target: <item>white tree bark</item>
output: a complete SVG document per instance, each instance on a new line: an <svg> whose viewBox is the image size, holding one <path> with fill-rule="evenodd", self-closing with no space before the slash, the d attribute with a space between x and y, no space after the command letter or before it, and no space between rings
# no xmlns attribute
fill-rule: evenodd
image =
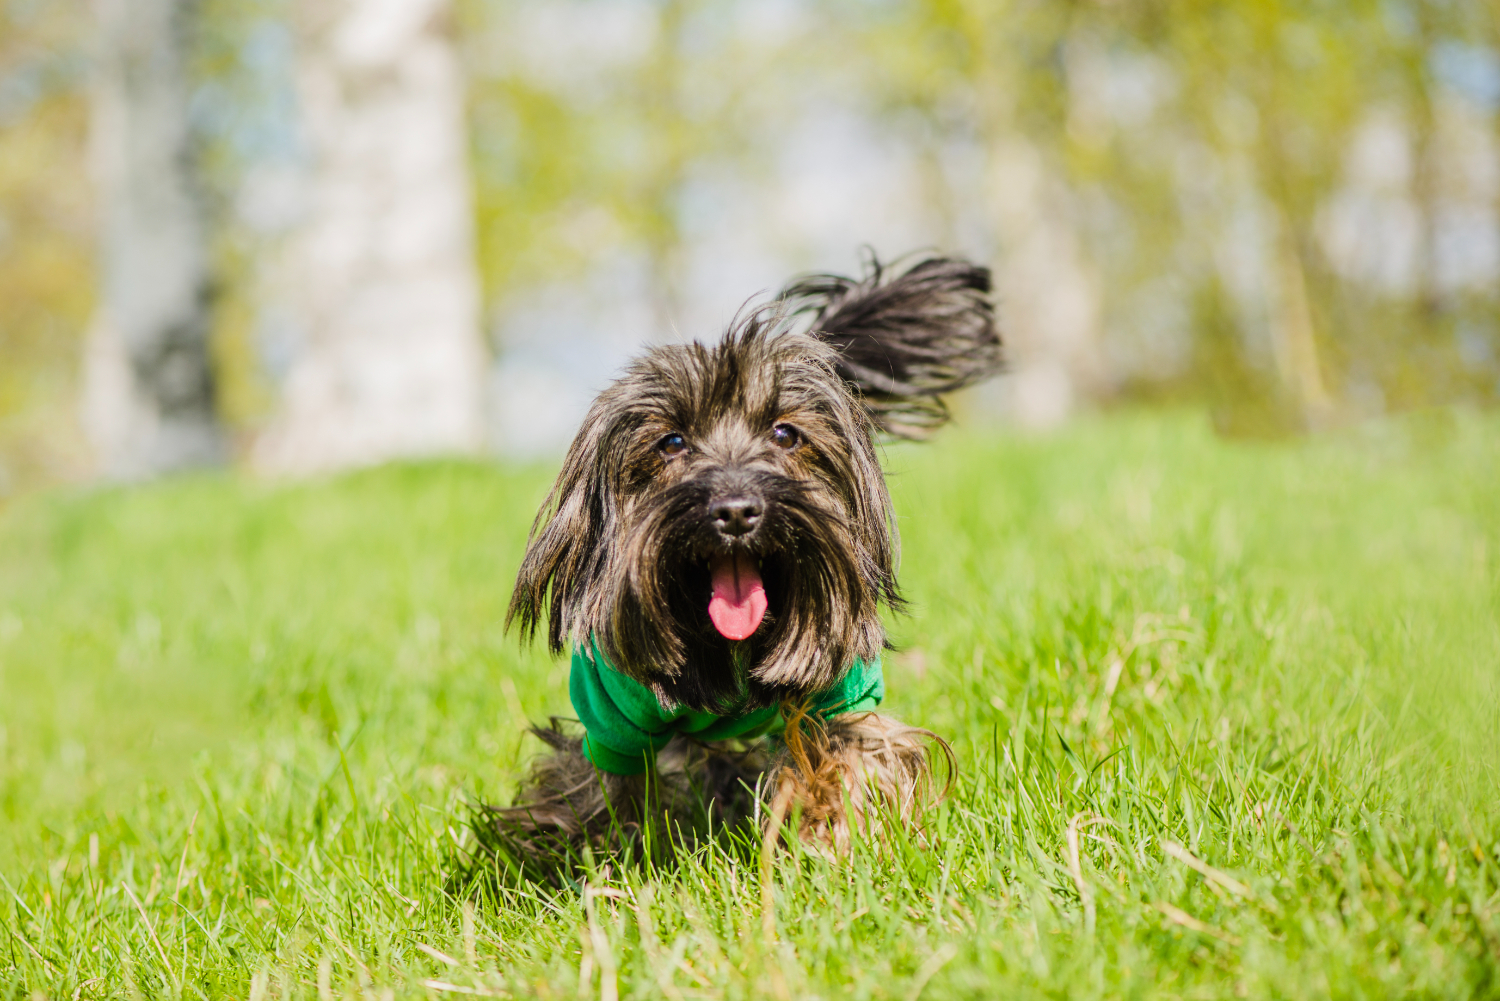
<svg viewBox="0 0 1500 1001"><path fill-rule="evenodd" d="M92 119L92 152L100 205L101 296L85 354L83 420L106 476L134 479L221 460L224 446L215 414L213 377L208 353L210 280L202 202L195 184L182 42L195 0L96 0L100 45Z"/></svg>
<svg viewBox="0 0 1500 1001"><path fill-rule="evenodd" d="M447 0L300 0L298 86L305 144L311 159L306 218L289 241L272 283L298 326L293 358L283 384L280 411L256 444L253 460L260 469L280 473L303 473L367 464L397 457L474 450L482 445L485 354L481 333L461 77L447 28Z"/></svg>

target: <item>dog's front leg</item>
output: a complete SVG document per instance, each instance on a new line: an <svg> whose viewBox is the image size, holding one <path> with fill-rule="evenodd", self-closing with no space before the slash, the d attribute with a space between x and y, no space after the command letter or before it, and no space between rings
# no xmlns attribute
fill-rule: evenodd
<svg viewBox="0 0 1500 1001"><path fill-rule="evenodd" d="M496 834L515 842L525 855L538 858L578 852L584 847L611 853L638 839L655 812L651 808L653 782L648 775L616 775L598 770L583 754L581 739L564 734L555 720L550 728L536 727L531 731L551 749L534 762L511 807L489 810Z"/></svg>

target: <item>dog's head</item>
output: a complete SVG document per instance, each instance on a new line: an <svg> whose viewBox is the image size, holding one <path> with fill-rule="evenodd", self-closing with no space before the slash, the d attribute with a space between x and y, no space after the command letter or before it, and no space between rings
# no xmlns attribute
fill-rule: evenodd
<svg viewBox="0 0 1500 1001"><path fill-rule="evenodd" d="M552 649L591 638L616 668L653 688L666 701L709 712L744 702L761 705L827 688L855 658L873 659L885 645L878 605L901 605L895 574L898 542L875 444L876 436L921 437L948 417L940 395L995 372L1000 362L986 270L954 259L929 259L893 276L872 260L863 280L820 275L792 285L775 301L738 321L717 345L690 344L653 349L595 400L535 525L508 614L530 634L544 621Z"/></svg>

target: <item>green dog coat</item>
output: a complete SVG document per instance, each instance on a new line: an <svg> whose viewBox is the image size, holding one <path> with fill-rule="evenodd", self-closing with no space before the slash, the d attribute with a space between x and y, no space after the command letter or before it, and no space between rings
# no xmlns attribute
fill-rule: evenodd
<svg viewBox="0 0 1500 1001"><path fill-rule="evenodd" d="M586 731L582 747L588 760L602 771L620 775L640 774L675 734L682 733L706 742L738 738L749 739L781 732L786 724L778 705L720 715L683 708L665 709L651 689L614 669L592 642L588 649L576 647L571 660L570 700ZM868 711L880 704L884 696L883 672L878 658L869 662L856 660L837 684L813 697L808 712L825 720L840 713Z"/></svg>

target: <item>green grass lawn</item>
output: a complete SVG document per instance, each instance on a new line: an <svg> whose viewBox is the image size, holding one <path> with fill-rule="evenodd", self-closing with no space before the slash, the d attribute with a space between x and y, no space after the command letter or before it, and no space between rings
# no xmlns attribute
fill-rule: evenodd
<svg viewBox="0 0 1500 1001"><path fill-rule="evenodd" d="M501 632L511 579L550 470L450 464L397 467L289 487L224 476L29 498L0 513L0 967L6 997L383 997L444 994L563 997L1500 997L1500 587L1500 419L1440 413L1295 444L1222 443L1193 416L1114 417L1034 440L950 434L931 446L890 451L913 614L894 622L887 709L950 737L962 765L955 795L935 814L933 848L863 845L841 862L784 852L774 875L778 942L763 937L757 863L711 848L664 873L599 863L584 885L565 891L525 884L467 904L444 893L470 801L506 798L535 743L521 728L567 708L565 666Z"/></svg>

